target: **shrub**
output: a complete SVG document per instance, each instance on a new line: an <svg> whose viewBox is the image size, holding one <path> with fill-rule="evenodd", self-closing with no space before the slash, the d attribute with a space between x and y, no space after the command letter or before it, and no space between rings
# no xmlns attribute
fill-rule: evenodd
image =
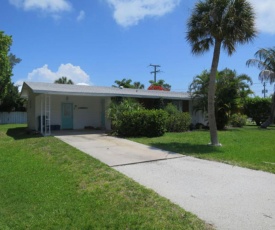
<svg viewBox="0 0 275 230"><path fill-rule="evenodd" d="M128 111L135 111L142 110L143 108L136 100L129 98L123 98L125 99L118 98L114 98L116 99L113 99L107 111L107 117L111 120L112 124L112 128L116 131L117 127L119 124L120 123L122 114Z"/></svg>
<svg viewBox="0 0 275 230"><path fill-rule="evenodd" d="M271 106L271 99L269 98L264 98L257 97L253 98L249 98L245 101L244 106L244 114L251 118L254 122L255 121L258 126L262 123L267 120L270 114Z"/></svg>
<svg viewBox="0 0 275 230"><path fill-rule="evenodd" d="M161 110L136 110L134 111L126 111L121 114L120 119L117 126L117 131L118 135L128 137L135 137L139 136L154 137L161 136L165 133L166 129L165 124L166 124L167 114L165 111Z"/></svg>
<svg viewBox="0 0 275 230"><path fill-rule="evenodd" d="M190 114L186 112L187 113L178 112L178 113L171 115L167 118L166 125L167 131L170 132L181 132L188 131L191 123L191 118Z"/></svg>
<svg viewBox="0 0 275 230"><path fill-rule="evenodd" d="M234 127L244 127L242 126L246 125L247 117L246 115L237 114L233 114L230 119L230 124Z"/></svg>
<svg viewBox="0 0 275 230"><path fill-rule="evenodd" d="M188 131L191 123L191 117L189 113L183 113L178 110L176 106L171 103L168 103L166 107L164 109L168 114L169 115L166 122L166 128L168 132L181 132Z"/></svg>
<svg viewBox="0 0 275 230"><path fill-rule="evenodd" d="M165 106L164 110L170 115L176 114L180 112L179 111L175 105L171 103L169 103Z"/></svg>

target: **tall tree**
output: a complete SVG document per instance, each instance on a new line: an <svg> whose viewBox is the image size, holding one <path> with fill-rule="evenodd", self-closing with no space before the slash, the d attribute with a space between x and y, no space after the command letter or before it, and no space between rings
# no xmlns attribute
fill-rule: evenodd
<svg viewBox="0 0 275 230"><path fill-rule="evenodd" d="M9 57L8 52L9 54L10 47L12 44L12 37L7 35L5 35L3 31L0 31L0 103L2 102L8 91L8 85L11 84L12 68Z"/></svg>
<svg viewBox="0 0 275 230"><path fill-rule="evenodd" d="M250 88L252 81L250 77L244 74L240 75L237 75L236 71L231 70L226 68L226 69L217 72L215 82L215 115L217 127L219 129L224 129L228 123L230 118L234 113L238 113L242 110L245 100L248 96L248 95L253 93ZM189 89L191 96L195 101L194 106L195 111L199 111L208 112L208 83L209 85L210 72L205 70L200 75L196 76L191 84L190 83Z"/></svg>
<svg viewBox="0 0 275 230"><path fill-rule="evenodd" d="M20 98L18 87L13 84L11 80L11 78L13 75L12 70L15 65L21 62L21 59L16 57L13 53L9 53L10 49L10 47L12 44L12 37L7 35L5 35L3 31L0 31L0 111L7 111L9 112L15 110L23 110L24 100Z"/></svg>
<svg viewBox="0 0 275 230"><path fill-rule="evenodd" d="M66 78L68 77L63 76L62 77L54 81L54 83L59 84L69 84L73 85L74 84L72 80L68 79Z"/></svg>
<svg viewBox="0 0 275 230"><path fill-rule="evenodd" d="M266 49L263 48L259 50L255 53L255 59L250 59L246 62L247 66L255 66L259 68L261 70L259 74L259 78L262 82L265 81L269 81L270 83L271 84L275 82L275 47ZM270 115L268 119L263 123L261 125L262 128L266 128L274 122L275 112L275 93L274 91L272 98L272 103Z"/></svg>
<svg viewBox="0 0 275 230"><path fill-rule="evenodd" d="M10 53L9 55L9 59L11 67L12 68L17 64L21 62L23 60L21 58L17 58L14 54Z"/></svg>
<svg viewBox="0 0 275 230"><path fill-rule="evenodd" d="M215 81L220 57L221 47L231 56L235 51L235 46L238 44L243 44L252 40L256 36L256 32L254 24L255 16L251 4L246 0L204 0L197 3L187 24L188 29L186 39L191 44L193 54L201 54L209 50L211 46L214 46L213 58L212 60L208 90L208 114L210 133L211 145L215 146L219 146L217 128L215 114Z"/></svg>

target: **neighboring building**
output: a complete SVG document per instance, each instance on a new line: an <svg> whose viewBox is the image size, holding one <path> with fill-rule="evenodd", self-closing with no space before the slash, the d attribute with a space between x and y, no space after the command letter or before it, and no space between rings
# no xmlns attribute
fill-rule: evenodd
<svg viewBox="0 0 275 230"><path fill-rule="evenodd" d="M81 129L94 127L106 130L111 130L111 122L106 116L106 111L112 98L122 97L123 98L136 98L144 104L148 108L153 105L155 101L161 99L165 102L171 102L178 106L179 109L184 112L190 112L192 115L192 105L190 95L186 93L167 91L148 90L121 88L77 85L32 82L24 82L20 96L28 99L27 112L27 123L29 129L40 131L43 135L51 135L51 130L66 129ZM201 122L202 117L199 115L193 115L193 123Z"/></svg>

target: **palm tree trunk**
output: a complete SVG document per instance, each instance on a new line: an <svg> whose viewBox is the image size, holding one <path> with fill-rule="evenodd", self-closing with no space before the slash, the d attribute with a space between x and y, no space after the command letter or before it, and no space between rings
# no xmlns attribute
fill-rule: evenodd
<svg viewBox="0 0 275 230"><path fill-rule="evenodd" d="M271 112L269 117L262 125L261 123L261 128L266 128L272 124L273 124L275 115L275 92L272 97L272 98Z"/></svg>
<svg viewBox="0 0 275 230"><path fill-rule="evenodd" d="M220 146L220 144L218 140L218 136L217 129L215 114L215 89L216 75L218 67L221 45L221 41L217 40L215 40L215 44L211 68L209 84L208 89L208 118L210 131L210 135L211 143L209 143L209 145L216 146Z"/></svg>

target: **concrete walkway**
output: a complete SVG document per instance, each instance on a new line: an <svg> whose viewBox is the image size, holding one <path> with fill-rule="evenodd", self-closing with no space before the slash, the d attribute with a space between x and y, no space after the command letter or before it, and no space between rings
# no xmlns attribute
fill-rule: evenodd
<svg viewBox="0 0 275 230"><path fill-rule="evenodd" d="M84 134L79 133L78 135L57 135L58 138L92 156L111 166L115 169L172 201L188 211L193 213L218 229L251 230L270 230L275 229L275 175L273 174L236 167L230 165L198 159L160 150L139 144L126 140L107 136L104 134Z"/></svg>

